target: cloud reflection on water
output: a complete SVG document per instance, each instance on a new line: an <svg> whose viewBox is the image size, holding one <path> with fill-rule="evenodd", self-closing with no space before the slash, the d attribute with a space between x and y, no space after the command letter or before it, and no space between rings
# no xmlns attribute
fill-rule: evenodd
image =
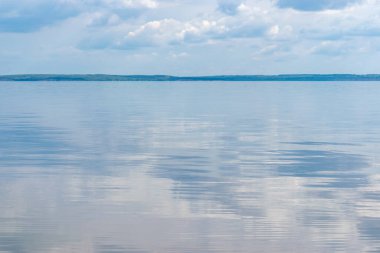
<svg viewBox="0 0 380 253"><path fill-rule="evenodd" d="M24 95L20 95L17 84L8 84L0 88L6 90L0 103L0 175L0 251L11 252L250 252L353 252L376 250L379 246L380 206L376 204L380 194L378 165L376 136L369 143L360 141L371 137L377 125L373 122L358 129L355 122L344 126L348 114L354 121L358 116L354 112L360 106L365 113L359 117L380 115L378 107L366 108L364 103L355 102L352 87L340 87L339 92L347 92L347 98L339 100L339 106L350 105L344 108L353 108L341 118L337 117L338 107L332 103L333 113L320 112L318 98L326 95L325 86L307 86L298 90L291 85L273 84L266 87L224 84L204 86L202 95L197 84L152 86L148 84L98 85L67 85L23 87ZM322 121L313 126L308 120L323 114ZM338 92L336 87L331 87L329 93ZM56 112L61 110L65 112L57 117ZM273 103L266 103L265 97ZM339 133L331 134L339 128Z"/></svg>

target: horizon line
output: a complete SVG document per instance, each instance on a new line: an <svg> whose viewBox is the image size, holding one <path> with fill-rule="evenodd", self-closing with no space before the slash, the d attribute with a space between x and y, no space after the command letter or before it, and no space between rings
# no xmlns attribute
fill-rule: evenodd
<svg viewBox="0 0 380 253"><path fill-rule="evenodd" d="M251 74L247 75L241 74L223 75L209 75L187 76L182 76L159 74L100 74L95 73L91 74L16 74L0 75L0 81L380 81L380 74L313 74Z"/></svg>

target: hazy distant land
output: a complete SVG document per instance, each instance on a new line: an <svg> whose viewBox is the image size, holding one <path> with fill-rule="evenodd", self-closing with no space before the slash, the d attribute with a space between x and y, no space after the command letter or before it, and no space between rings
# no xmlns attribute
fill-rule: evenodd
<svg viewBox="0 0 380 253"><path fill-rule="evenodd" d="M180 76L158 75L117 75L95 74L61 75L63 74L24 74L22 75L0 75L0 81L380 81L380 74L357 75L351 74L300 74L278 75L229 75L207 76Z"/></svg>

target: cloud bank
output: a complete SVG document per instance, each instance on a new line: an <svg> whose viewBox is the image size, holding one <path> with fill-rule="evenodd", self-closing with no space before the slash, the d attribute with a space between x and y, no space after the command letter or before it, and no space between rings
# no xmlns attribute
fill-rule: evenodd
<svg viewBox="0 0 380 253"><path fill-rule="evenodd" d="M378 53L378 43L380 32L380 2L373 0L325 0L317 1L283 0L218 0L205 2L198 0L47 0L0 0L0 38L4 42L0 51L1 61L5 66L0 69L2 73L37 72L36 66L42 70L52 71L51 63L55 57L63 57L54 64L54 72L72 72L71 68L64 65L70 62L83 72L110 72L123 73L127 70L147 74L140 66L149 66L153 73L163 72L173 74L251 73L256 74L280 73L353 72L380 72L373 64L357 69L356 62L367 58L370 63ZM108 69L96 61L99 57L105 60L114 61L115 68ZM218 64L204 64L209 60L216 60ZM17 64L20 56L24 57L22 64ZM331 63L331 68L323 67L327 63ZM273 69L262 67L269 64ZM182 55L187 57L172 57L176 55ZM33 60L39 64L30 64ZM349 59L353 64L346 64ZM287 62L286 67L281 62Z"/></svg>

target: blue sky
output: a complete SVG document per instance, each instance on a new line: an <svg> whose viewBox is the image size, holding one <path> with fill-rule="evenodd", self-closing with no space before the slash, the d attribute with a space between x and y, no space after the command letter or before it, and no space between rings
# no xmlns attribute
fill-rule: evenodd
<svg viewBox="0 0 380 253"><path fill-rule="evenodd" d="M121 74L162 74L185 75L306 73L380 73L380 1L374 0L198 0L0 0L0 74L37 73L98 73Z"/></svg>

